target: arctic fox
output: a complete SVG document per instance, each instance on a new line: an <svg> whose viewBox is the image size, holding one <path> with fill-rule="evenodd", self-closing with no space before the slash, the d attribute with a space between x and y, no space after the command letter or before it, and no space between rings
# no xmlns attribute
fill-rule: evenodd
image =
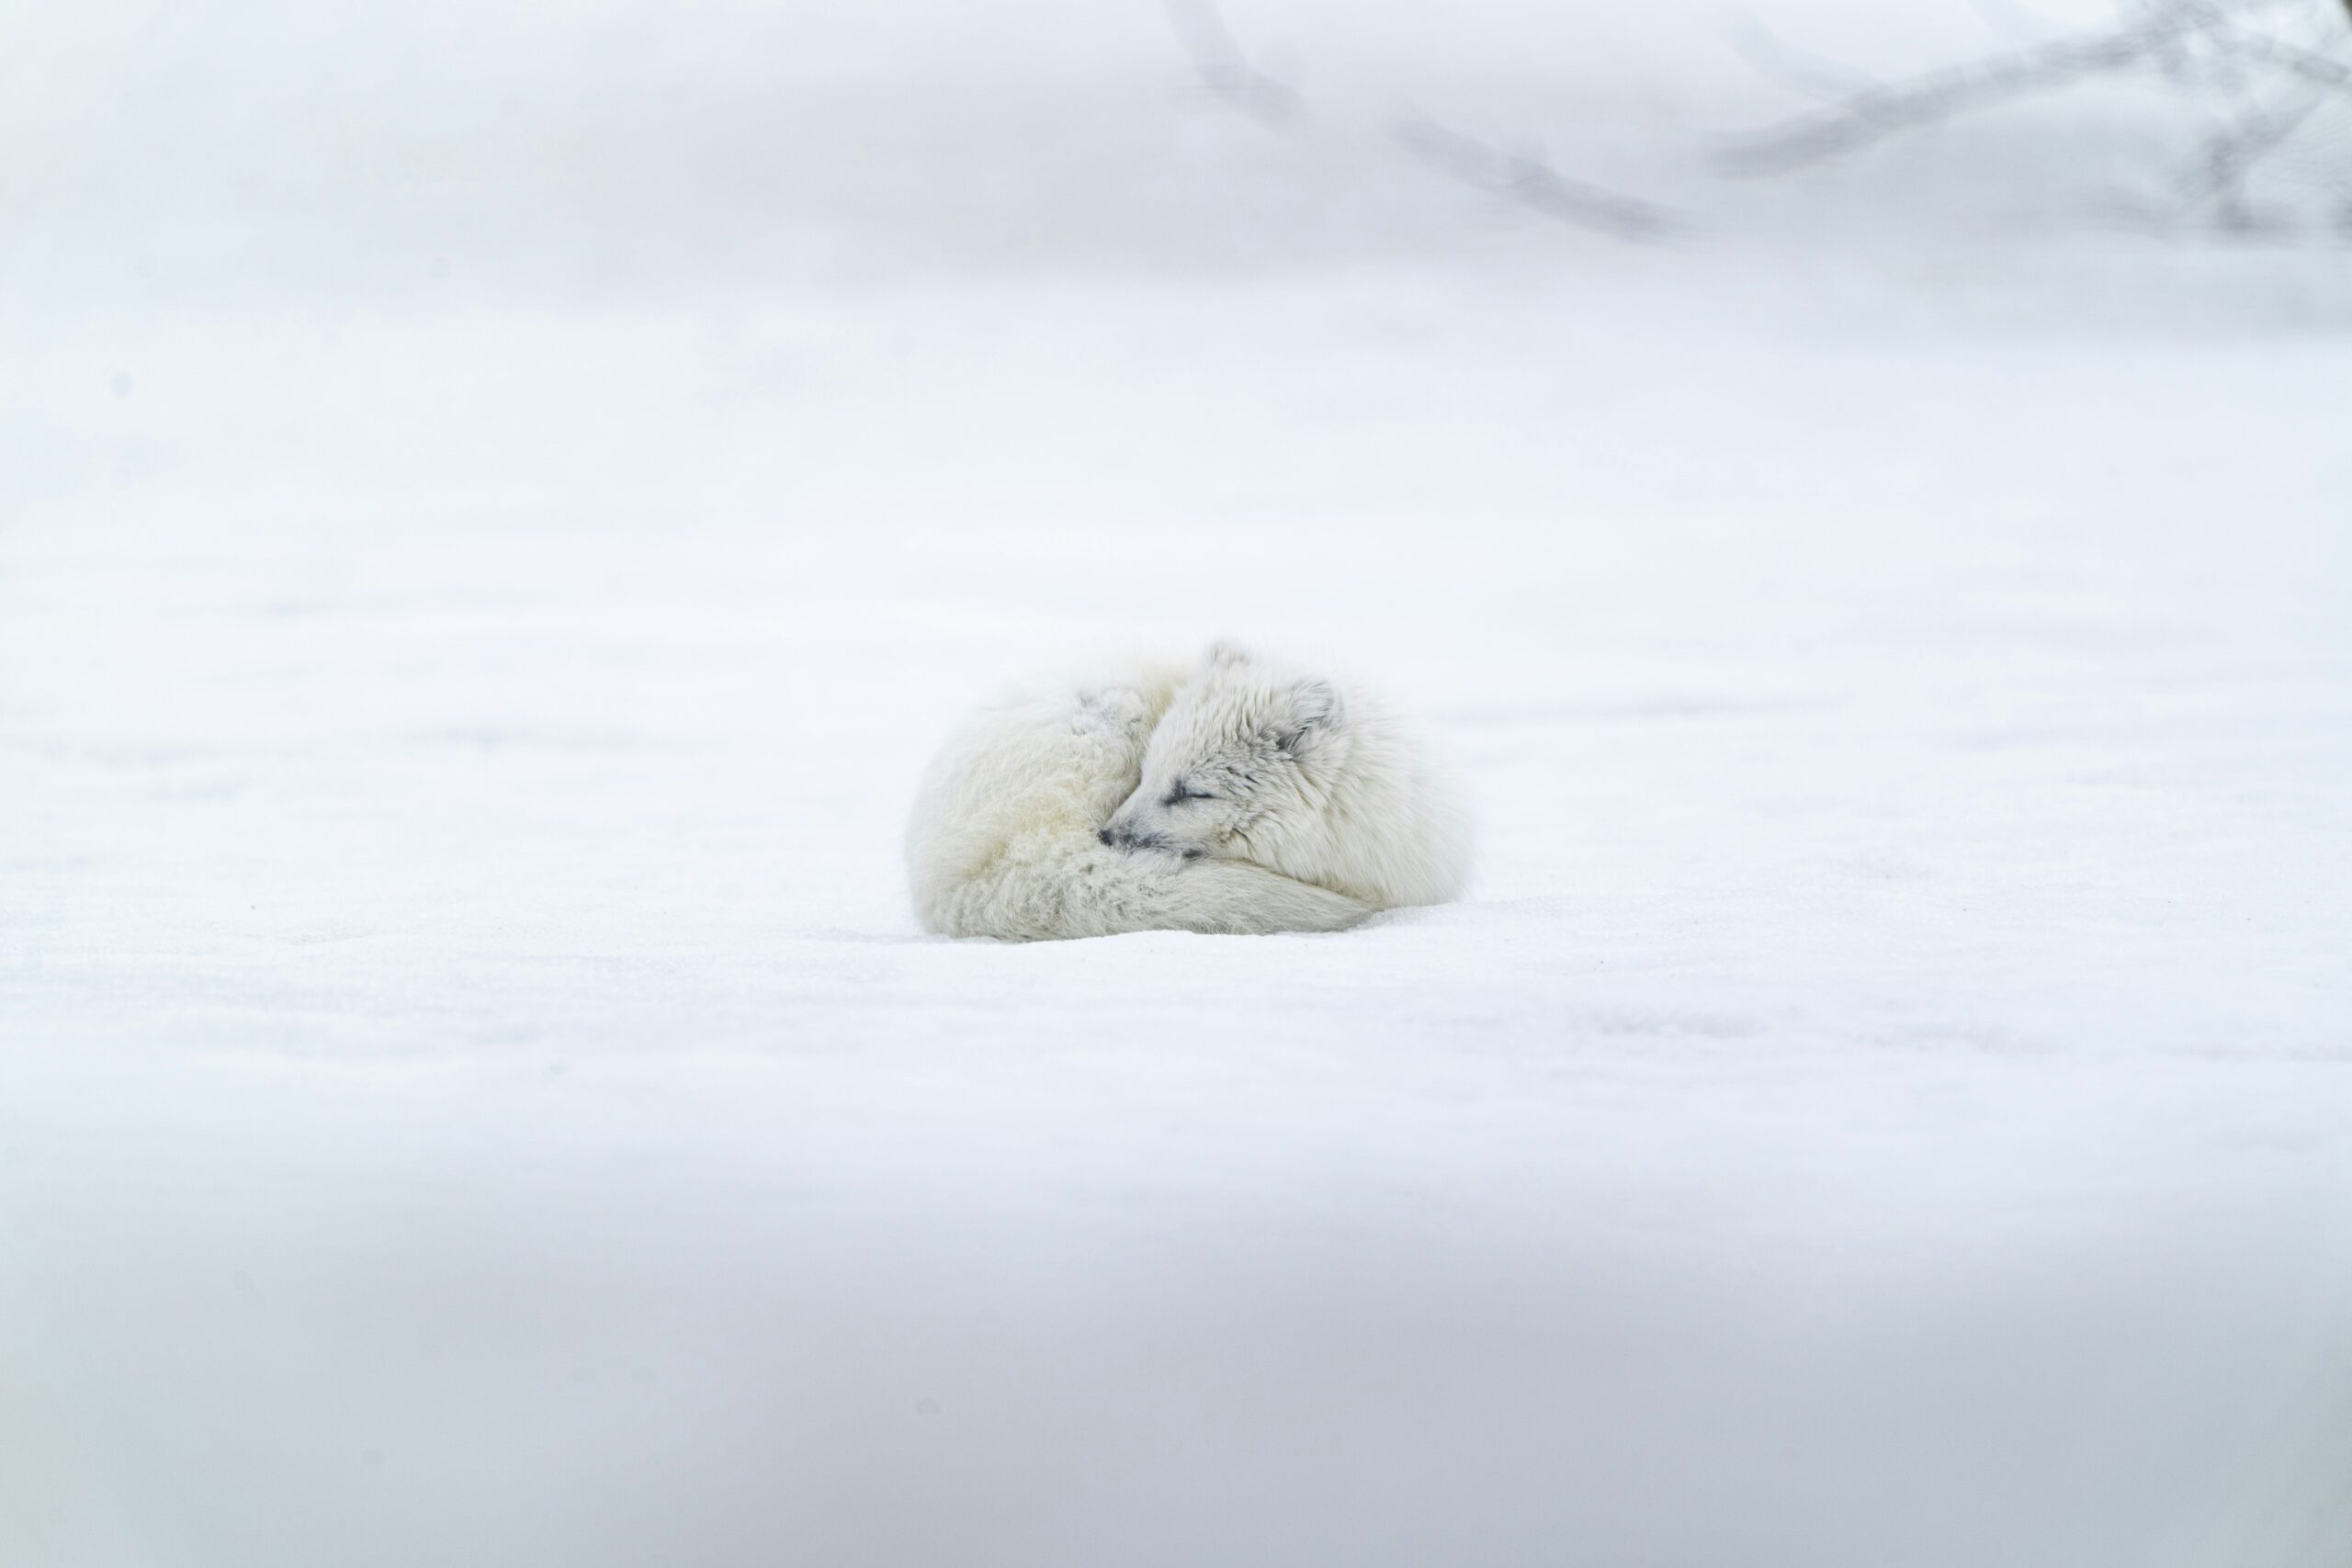
<svg viewBox="0 0 2352 1568"><path fill-rule="evenodd" d="M1396 715L1360 690L1275 665L1230 642L1218 642L1191 668L1144 662L1099 681L1031 686L981 711L947 741L921 783L906 842L915 905L923 926L941 934L1027 940L1085 937L1155 929L1235 933L1344 930L1382 908L1442 902L1457 896L1470 869L1470 818L1451 770Z"/></svg>

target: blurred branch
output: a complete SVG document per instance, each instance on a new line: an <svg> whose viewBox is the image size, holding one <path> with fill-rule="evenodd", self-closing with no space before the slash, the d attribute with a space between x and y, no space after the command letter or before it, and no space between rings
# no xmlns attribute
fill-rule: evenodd
<svg viewBox="0 0 2352 1568"><path fill-rule="evenodd" d="M1396 141L1408 152L1456 179L1548 219L1634 241L1656 239L1677 227L1664 209L1564 174L1542 154L1507 152L1426 118L1412 118L1396 128ZM1256 66L1239 46L1212 0L1165 0L1170 24L1201 84L1214 99L1274 130L1295 131L1311 118L1305 97L1288 84Z"/></svg>
<svg viewBox="0 0 2352 1568"><path fill-rule="evenodd" d="M1657 240L1679 226L1662 208L1562 174L1542 154L1507 152L1430 119L1405 120L1396 130L1397 141L1408 152L1468 185L1545 216L1634 240Z"/></svg>
<svg viewBox="0 0 2352 1568"><path fill-rule="evenodd" d="M2229 29L2221 39L2222 47L2246 59L2275 67L2314 86L2352 93L2352 66L2316 51L2295 46L2267 33L2244 29ZM2352 0L2345 0L2348 17L2352 17Z"/></svg>
<svg viewBox="0 0 2352 1568"><path fill-rule="evenodd" d="M2300 128L2324 100L2323 95L2312 94L2291 108L2255 116L2209 139L2190 184L2191 194L2211 201L2222 222L2229 228L2255 227L2245 188L2247 178L2257 163Z"/></svg>
<svg viewBox="0 0 2352 1568"><path fill-rule="evenodd" d="M2188 188L2233 227L2248 222L2245 183L2255 167L2303 125L2323 99L2352 96L2352 63L2319 48L2293 43L2254 22L2292 6L2278 0L2120 0L2120 20L2105 31L2001 52L1907 79L1830 93L1832 107L1799 116L1736 141L1717 155L1720 166L1740 175L1781 172L1845 154L1905 132L2099 79L2151 72L2186 91L2214 90L2241 95L2250 67L2300 88L2301 102L2237 116L2234 125L2208 136ZM1792 84L1785 51L1759 66L1754 39L1770 39L1758 29L1732 42L1760 73L1818 97L1827 81L1816 68ZM2352 0L2314 0L2303 9L2343 46L2352 46L2352 31L2338 25L2338 9L2352 19Z"/></svg>
<svg viewBox="0 0 2352 1568"><path fill-rule="evenodd" d="M1829 112L1797 118L1736 143L1719 158L1724 167L1737 173L1770 172L1831 157L1909 129L1940 122L1963 110L1975 109L2135 66L2162 46L2155 36L2129 35L2075 40L2003 55L1853 94Z"/></svg>
<svg viewBox="0 0 2352 1568"><path fill-rule="evenodd" d="M1303 114L1303 98L1290 85L1254 65L1242 51L1214 6L1206 0L1166 0L1170 20L1204 87L1219 102L1271 127L1286 128Z"/></svg>

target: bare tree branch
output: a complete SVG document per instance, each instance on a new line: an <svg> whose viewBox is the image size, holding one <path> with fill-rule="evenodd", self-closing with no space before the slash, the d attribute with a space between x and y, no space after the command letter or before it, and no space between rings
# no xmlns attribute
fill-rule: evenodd
<svg viewBox="0 0 2352 1568"><path fill-rule="evenodd" d="M2218 36L2219 46L2242 57L2272 66L2312 85L2352 94L2352 66L2317 52L2294 46L2269 34L2252 29L2228 28ZM2346 0L2347 12L2352 12L2352 0Z"/></svg>
<svg viewBox="0 0 2352 1568"><path fill-rule="evenodd" d="M1771 172L1833 156L1903 130L1940 121L1957 112L2064 86L2087 76L2124 72L2146 60L2162 43L2157 36L2135 34L2075 40L2008 54L1855 94L1833 110L1795 119L1748 139L1720 155L1723 167L1736 173Z"/></svg>
<svg viewBox="0 0 2352 1568"><path fill-rule="evenodd" d="M1274 128L1287 128L1302 116L1304 106L1300 96L1290 85L1255 66L1241 51L1215 6L1206 0L1165 0L1170 24L1192 60L1195 74L1210 94L1227 106Z"/></svg>
<svg viewBox="0 0 2352 1568"><path fill-rule="evenodd" d="M2316 47L2299 45L2256 23L2290 10L2318 25L2323 8L2344 45L2352 40L2333 20L2338 6L2352 16L2352 0L2118 0L2123 17L2107 31L1999 53L1905 80L1829 93L1834 106L1738 140L1718 155L1720 165L1736 174L1774 173L1844 154L1900 133L2097 79L2154 72L2184 90L2244 96L2256 74L2291 83L2296 101L2237 113L2231 126L2209 135L2186 187L2230 227L2252 226L2246 180L2257 164L2297 132L2324 99L2352 99L2352 63ZM1741 51L1763 75L1787 83L1790 73L1784 53L1760 62L1751 44ZM1794 87L1820 96L1826 84L1819 71L1807 71Z"/></svg>
<svg viewBox="0 0 2352 1568"><path fill-rule="evenodd" d="M1425 118L1404 121L1396 130L1397 141L1408 152L1464 182L1547 217L1634 240L1657 240L1680 226L1660 207L1562 174L1541 154L1507 152Z"/></svg>
<svg viewBox="0 0 2352 1568"><path fill-rule="evenodd" d="M2208 141L2190 184L2191 195L2211 201L2222 224L2240 229L2256 227L2245 188L2247 178L2257 163L2300 128L2324 99L2314 93L2289 109L2254 116Z"/></svg>
<svg viewBox="0 0 2352 1568"><path fill-rule="evenodd" d="M1509 152L1426 119L1411 119L1396 128L1396 141L1403 149L1458 179L1549 219L1634 241L1658 238L1675 226L1663 209L1565 175L1540 154ZM1292 86L1253 65L1236 40L1212 0L1165 0L1170 20L1203 85L1220 102L1272 128L1295 131L1310 118L1306 100Z"/></svg>

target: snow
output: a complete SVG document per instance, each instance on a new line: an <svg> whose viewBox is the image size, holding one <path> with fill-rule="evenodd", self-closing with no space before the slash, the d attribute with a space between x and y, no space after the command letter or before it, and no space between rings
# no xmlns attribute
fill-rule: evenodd
<svg viewBox="0 0 2352 1568"><path fill-rule="evenodd" d="M0 1558L34 1564L1168 1563L2334 1564L2352 1533L2352 647L2346 630L2352 294L2341 248L2167 241L2053 220L2084 186L2145 179L2130 140L2091 122L2074 162L1957 133L1815 177L1721 192L1692 164L1693 127L1758 123L1776 100L1716 55L1700 7L1548 11L1233 7L1235 33L1295 51L1318 120L1284 138L1191 96L1159 16L1035 3L994 26L924 7L354 9L334 29L249 7L204 36L129 8L37 14L0 124L54 154L1 187L0 510ZM1344 660L1431 715L1472 775L1486 829L1475 896L1335 937L953 944L915 930L896 843L916 771L956 715L1008 679L1106 646L1187 646L1225 632ZM1703 219L1674 244L1634 248L1517 214L1400 157L1376 130L1381 85L1454 121L1539 116L1552 79L1578 89L1551 151ZM1870 11L1854 44L1942 59L1970 24ZM1769 19L1835 32L1861 11L1815 0Z"/></svg>

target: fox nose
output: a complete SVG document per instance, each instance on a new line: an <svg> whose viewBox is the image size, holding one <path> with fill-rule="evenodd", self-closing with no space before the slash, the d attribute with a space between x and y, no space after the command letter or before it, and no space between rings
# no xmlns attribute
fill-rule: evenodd
<svg viewBox="0 0 2352 1568"><path fill-rule="evenodd" d="M1114 846L1116 841L1110 828L1106 826L1098 831L1098 840L1105 846Z"/></svg>

